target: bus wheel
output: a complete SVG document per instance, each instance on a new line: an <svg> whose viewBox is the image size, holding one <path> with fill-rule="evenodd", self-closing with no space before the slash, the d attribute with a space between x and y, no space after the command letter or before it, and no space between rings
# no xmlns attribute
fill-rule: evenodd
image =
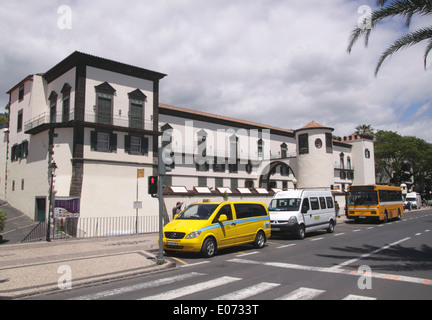
<svg viewBox="0 0 432 320"><path fill-rule="evenodd" d="M397 220L401 220L401 213L400 209L398 209L398 213Z"/></svg>
<svg viewBox="0 0 432 320"><path fill-rule="evenodd" d="M386 223L388 222L388 215L387 210L385 213L383 222Z"/></svg>

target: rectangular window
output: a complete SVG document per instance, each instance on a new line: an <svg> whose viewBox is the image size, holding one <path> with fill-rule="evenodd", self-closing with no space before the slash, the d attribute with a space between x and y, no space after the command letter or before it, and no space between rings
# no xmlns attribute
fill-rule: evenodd
<svg viewBox="0 0 432 320"><path fill-rule="evenodd" d="M141 138L139 137L131 136L131 145L130 147L131 153L141 153Z"/></svg>
<svg viewBox="0 0 432 320"><path fill-rule="evenodd" d="M98 94L97 101L97 122L103 124L107 124L111 125L112 123L112 96L107 95L103 94Z"/></svg>
<svg viewBox="0 0 432 320"><path fill-rule="evenodd" d="M19 88L19 101L22 101L24 98L24 85L21 85Z"/></svg>
<svg viewBox="0 0 432 320"><path fill-rule="evenodd" d="M117 151L117 134L113 133L91 131L91 149L97 151L103 151L112 152Z"/></svg>
<svg viewBox="0 0 432 320"><path fill-rule="evenodd" d="M18 112L17 123L17 132L18 132L22 131L23 121L23 110L19 110Z"/></svg>
<svg viewBox="0 0 432 320"><path fill-rule="evenodd" d="M97 150L104 151L109 151L110 142L108 133L104 133L98 132L97 135Z"/></svg>
<svg viewBox="0 0 432 320"><path fill-rule="evenodd" d="M319 202L318 198L316 197L312 197L308 200L310 200L311 209L314 210L318 210L320 209Z"/></svg>
<svg viewBox="0 0 432 320"><path fill-rule="evenodd" d="M56 123L56 110L57 102L58 101L54 100L50 102L50 123Z"/></svg>
<svg viewBox="0 0 432 320"><path fill-rule="evenodd" d="M308 134L302 134L300 135L299 136L298 146L299 148L299 154L308 154L309 152L308 138Z"/></svg>
<svg viewBox="0 0 432 320"><path fill-rule="evenodd" d="M215 178L215 185L216 189L218 187L223 187L223 178Z"/></svg>
<svg viewBox="0 0 432 320"><path fill-rule="evenodd" d="M207 187L207 178L205 177L198 177L198 187Z"/></svg>
<svg viewBox="0 0 432 320"><path fill-rule="evenodd" d="M328 208L333 208L334 206L333 202L333 198L331 197L326 197L327 207Z"/></svg>
<svg viewBox="0 0 432 320"><path fill-rule="evenodd" d="M333 153L333 138L331 133L326 133L326 152L329 153Z"/></svg>
<svg viewBox="0 0 432 320"><path fill-rule="evenodd" d="M324 197L321 197L319 198L320 200L321 209L326 209L326 201Z"/></svg>
<svg viewBox="0 0 432 320"><path fill-rule="evenodd" d="M68 122L70 117L69 115L70 113L70 96L68 95L63 98L63 105L62 122Z"/></svg>
<svg viewBox="0 0 432 320"><path fill-rule="evenodd" d="M143 107L143 102L132 100L131 99L130 105L129 122L129 126L132 128L139 129L143 129L143 120L144 116Z"/></svg>
<svg viewBox="0 0 432 320"><path fill-rule="evenodd" d="M143 155L147 153L148 153L149 145L149 139L146 137L142 136L138 136L126 135L125 138L125 152L129 153L130 154L138 154Z"/></svg>

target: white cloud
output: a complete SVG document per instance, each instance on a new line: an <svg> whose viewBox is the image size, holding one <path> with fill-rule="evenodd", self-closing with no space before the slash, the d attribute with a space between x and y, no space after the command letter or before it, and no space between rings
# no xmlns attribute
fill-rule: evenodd
<svg viewBox="0 0 432 320"><path fill-rule="evenodd" d="M46 71L71 53L77 50L169 74L161 83L161 102L292 129L301 127L312 120L335 128L335 134L343 136L352 133L358 124L370 124L376 129L391 130L416 136L432 142L426 126L412 126L412 120L406 119L406 110L413 105L424 106L414 111L420 114L424 123L431 122L430 95L431 71L423 68L423 46L419 45L400 52L384 63L378 78L373 75L376 63L382 51L403 33L402 21L394 20L385 23L372 32L368 49L359 41L350 56L346 52L349 34L359 18L358 7L364 4L375 5L372 1L353 1L333 0L329 1L239 0L190 0L66 1L12 1L0 0L0 71L7 76L0 79L0 107L6 105L8 98L5 92L29 74ZM60 30L57 26L59 15L56 10L62 5L69 5L72 10L72 30ZM418 27L419 20L414 19L413 26Z"/></svg>

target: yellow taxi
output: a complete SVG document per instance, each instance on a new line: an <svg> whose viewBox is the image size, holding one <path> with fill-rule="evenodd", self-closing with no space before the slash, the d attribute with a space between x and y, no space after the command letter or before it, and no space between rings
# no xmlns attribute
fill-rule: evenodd
<svg viewBox="0 0 432 320"><path fill-rule="evenodd" d="M199 252L205 257L212 257L220 249L248 243L252 243L258 248L262 248L270 237L271 233L269 214L266 205L261 202L231 201L226 201L222 202L204 202L191 204L173 220L163 228L163 247L165 252L169 254L174 251L191 252Z"/></svg>

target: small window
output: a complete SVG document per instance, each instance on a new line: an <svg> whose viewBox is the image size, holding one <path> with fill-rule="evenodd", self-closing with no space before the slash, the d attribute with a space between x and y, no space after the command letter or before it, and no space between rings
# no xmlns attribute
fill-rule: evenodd
<svg viewBox="0 0 432 320"><path fill-rule="evenodd" d="M315 146L317 149L321 149L323 144L321 139L317 138L315 141Z"/></svg>
<svg viewBox="0 0 432 320"><path fill-rule="evenodd" d="M21 85L19 88L19 101L22 101L24 98L24 85Z"/></svg>
<svg viewBox="0 0 432 320"><path fill-rule="evenodd" d="M117 151L117 134L112 133L102 132L91 131L91 146L92 150L99 151L103 151L112 152Z"/></svg>
<svg viewBox="0 0 432 320"><path fill-rule="evenodd" d="M321 197L319 198L320 200L321 209L326 209L326 201L324 197Z"/></svg>
<svg viewBox="0 0 432 320"><path fill-rule="evenodd" d="M320 209L319 202L318 198L316 197L311 197L310 199L311 209L314 210L318 210Z"/></svg>
<svg viewBox="0 0 432 320"><path fill-rule="evenodd" d="M331 197L326 197L327 207L328 208L332 208L334 207L333 198Z"/></svg>
<svg viewBox="0 0 432 320"><path fill-rule="evenodd" d="M23 110L19 110L18 112L17 123L17 132L18 132L22 131L23 121Z"/></svg>
<svg viewBox="0 0 432 320"><path fill-rule="evenodd" d="M300 134L298 140L299 154L308 154L309 152L308 138L308 134Z"/></svg>
<svg viewBox="0 0 432 320"><path fill-rule="evenodd" d="M370 150L369 149L365 149L365 158L368 159L370 158Z"/></svg>
<svg viewBox="0 0 432 320"><path fill-rule="evenodd" d="M329 153L333 153L333 137L331 133L327 133L325 134L326 136L326 152Z"/></svg>

